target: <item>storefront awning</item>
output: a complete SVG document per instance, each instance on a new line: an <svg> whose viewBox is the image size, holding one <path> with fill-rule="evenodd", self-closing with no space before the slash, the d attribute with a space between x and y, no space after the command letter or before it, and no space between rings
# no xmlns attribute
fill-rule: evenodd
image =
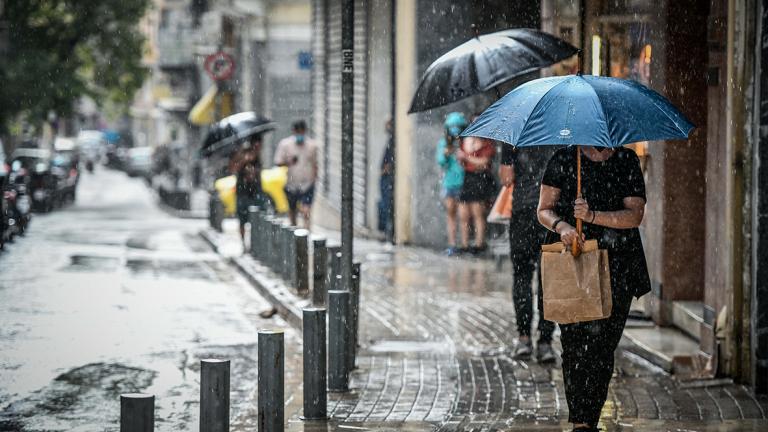
<svg viewBox="0 0 768 432"><path fill-rule="evenodd" d="M216 119L214 118L216 113L217 95L220 100L218 103L220 104L218 115L215 117L222 118L232 114L232 93L225 91L220 92L216 86L211 86L197 103L193 106L188 115L188 119L191 124L198 126L204 126L213 123Z"/></svg>

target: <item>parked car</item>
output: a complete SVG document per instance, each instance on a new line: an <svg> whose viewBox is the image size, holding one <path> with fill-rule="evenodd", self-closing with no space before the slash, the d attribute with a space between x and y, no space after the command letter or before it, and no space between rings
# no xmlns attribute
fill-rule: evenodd
<svg viewBox="0 0 768 432"><path fill-rule="evenodd" d="M18 168L24 172L29 178L29 193L32 198L32 206L34 210L46 212L53 209L57 198L57 180L52 171L52 156L50 151L45 149L31 148L22 148L14 151L12 158L14 164L18 161Z"/></svg>
<svg viewBox="0 0 768 432"><path fill-rule="evenodd" d="M153 149L150 147L136 147L128 149L125 167L125 172L132 177L141 177L149 181L152 175L153 159Z"/></svg>
<svg viewBox="0 0 768 432"><path fill-rule="evenodd" d="M267 194L273 212L278 213L287 213L288 209L288 203L284 189L287 182L287 167L274 167L261 170L261 183L263 191ZM225 216L229 217L234 216L236 209L236 177L231 175L217 179L214 183L214 188L224 207Z"/></svg>

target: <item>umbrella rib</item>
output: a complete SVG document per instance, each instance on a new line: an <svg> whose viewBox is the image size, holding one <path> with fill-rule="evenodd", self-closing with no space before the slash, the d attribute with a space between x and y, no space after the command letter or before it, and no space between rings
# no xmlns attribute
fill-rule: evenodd
<svg viewBox="0 0 768 432"><path fill-rule="evenodd" d="M599 110L602 115L604 121L606 126L606 131L608 136L609 144L613 144L614 142L609 126L607 115L599 95L592 85L586 79L582 78L586 83L589 89L592 91L599 106Z"/></svg>
<svg viewBox="0 0 768 432"><path fill-rule="evenodd" d="M661 108L656 102L656 101L649 97L649 98L656 108L663 113L675 126L678 130L684 134L685 134L686 138L687 138L690 133L695 127L691 122L691 126L688 131L686 131L682 130L675 119L672 118L667 111Z"/></svg>
<svg viewBox="0 0 768 432"><path fill-rule="evenodd" d="M548 89L543 94L536 103L533 108L529 113L529 116L533 114L538 108L541 104L544 99L551 91L560 86L570 79L573 77L565 79ZM518 141L520 141L527 130L530 123L526 121L523 128L520 133L518 137Z"/></svg>

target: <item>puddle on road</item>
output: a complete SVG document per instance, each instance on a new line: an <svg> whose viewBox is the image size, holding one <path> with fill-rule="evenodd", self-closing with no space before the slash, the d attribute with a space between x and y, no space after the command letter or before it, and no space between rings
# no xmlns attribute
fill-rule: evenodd
<svg viewBox="0 0 768 432"><path fill-rule="evenodd" d="M117 363L91 363L68 371L58 376L46 387L32 394L27 398L4 407L0 415L0 430L61 430L76 423L87 424L103 424L105 419L114 418L119 411L119 395L125 393L141 392L151 386L156 376L156 372Z"/></svg>
<svg viewBox="0 0 768 432"><path fill-rule="evenodd" d="M167 277L184 279L211 280L216 280L215 272L212 271L212 263L193 261L159 260L137 259L129 259L126 264L126 268L135 276Z"/></svg>
<svg viewBox="0 0 768 432"><path fill-rule="evenodd" d="M62 269L63 271L80 272L95 272L99 271L104 272L111 272L117 270L119 263L119 259L115 257L96 256L86 255L72 255L70 258L70 263Z"/></svg>

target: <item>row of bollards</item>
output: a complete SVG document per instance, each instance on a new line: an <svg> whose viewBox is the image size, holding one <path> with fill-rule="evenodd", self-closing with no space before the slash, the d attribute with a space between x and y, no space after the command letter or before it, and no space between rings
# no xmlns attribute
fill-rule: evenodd
<svg viewBox="0 0 768 432"><path fill-rule="evenodd" d="M303 375L304 383L303 408L305 420L319 420L327 418L327 391L349 391L349 375L351 367L349 348L352 344L347 308L352 304L350 291L330 290L329 295L329 304L331 315L340 317L329 322L328 343L326 345L326 308L308 307L303 310ZM282 432L284 428L284 339L282 330L261 330L258 335L258 432ZM200 365L200 416L199 431L204 432L229 432L230 388L230 362L226 360L203 359ZM154 396L145 394L123 394L121 398L121 432L150 432L154 430ZM329 358L330 368L326 369L326 358Z"/></svg>
<svg viewBox="0 0 768 432"><path fill-rule="evenodd" d="M258 335L258 432L282 432L284 428L284 339L282 330L261 330ZM200 407L199 428L200 432L228 432L230 428L230 360L205 359L200 361ZM154 432L154 395L136 393L120 395L120 432ZM324 309L320 309L322 313L322 329L316 325L312 327L313 331L322 330L323 336L325 331ZM318 418L325 418L325 385L322 389L323 410ZM315 378L320 383L325 383L325 370L317 371L323 375L321 379ZM325 358L323 350L321 367L325 365ZM319 394L318 386L312 389Z"/></svg>
<svg viewBox="0 0 768 432"><path fill-rule="evenodd" d="M307 296L310 292L313 306L328 306L329 344L329 366L340 374L329 379L331 389L342 391L344 386L336 385L336 379L348 381L348 372L355 368L358 340L360 293L360 263L354 263L352 287L343 287L341 271L342 255L340 246L328 244L325 238L314 236L311 240L311 254L309 231L302 229L297 229L256 207L249 207L249 214L251 225L251 255L256 259L270 268L280 277L294 287L299 295ZM337 299L333 304L329 293L336 291L343 292L347 303L342 307ZM345 364L343 370L336 361L337 358ZM343 329L344 335L337 334L335 329ZM336 349L343 349L343 353L335 354Z"/></svg>

